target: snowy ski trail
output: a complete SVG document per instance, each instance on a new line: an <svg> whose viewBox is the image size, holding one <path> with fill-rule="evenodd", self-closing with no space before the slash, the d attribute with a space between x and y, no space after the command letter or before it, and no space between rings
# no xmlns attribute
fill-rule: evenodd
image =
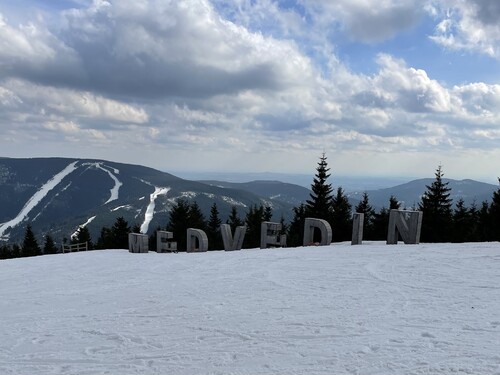
<svg viewBox="0 0 500 375"><path fill-rule="evenodd" d="M112 172L102 166L102 163L94 163L97 168L106 172L114 182L114 186L110 189L110 198L103 204L105 205L119 198L119 190L120 188L123 184ZM107 167L113 169L114 173L118 174L119 170L116 169L111 167Z"/></svg>
<svg viewBox="0 0 500 375"><path fill-rule="evenodd" d="M47 194L61 182L64 178L77 169L76 165L79 161L75 161L67 166L60 172L55 175L48 181L30 198L22 209L16 217L9 221L4 223L0 224L0 237L6 237L5 234L9 227L15 227L25 219L28 215L40 202Z"/></svg>
<svg viewBox="0 0 500 375"><path fill-rule="evenodd" d="M159 187L155 187L154 193L150 194L150 201L146 210L145 215L144 221L141 226L140 228L140 232L144 234L148 232L149 225L154 216L155 205L155 201L158 196L161 195L167 195L167 194L170 189L171 188Z"/></svg>

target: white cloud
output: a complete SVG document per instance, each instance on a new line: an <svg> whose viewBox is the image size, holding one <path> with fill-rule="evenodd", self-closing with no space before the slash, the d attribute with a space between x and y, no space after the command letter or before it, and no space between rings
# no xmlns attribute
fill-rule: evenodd
<svg viewBox="0 0 500 375"><path fill-rule="evenodd" d="M383 0L375 2L367 0L340 0L336 1L324 0L304 0L302 3L313 15L318 23L324 26L338 23L345 31L347 37L364 42L379 42L392 37L401 31L409 29L416 25L419 19L422 15L422 8L419 1L411 0Z"/></svg>
<svg viewBox="0 0 500 375"><path fill-rule="evenodd" d="M477 51L496 58L500 58L500 24L498 21L500 18L500 2L497 0L443 0L434 2L433 13L442 19L437 26L434 34L431 38L437 43L442 45L447 48L458 50L462 50Z"/></svg>

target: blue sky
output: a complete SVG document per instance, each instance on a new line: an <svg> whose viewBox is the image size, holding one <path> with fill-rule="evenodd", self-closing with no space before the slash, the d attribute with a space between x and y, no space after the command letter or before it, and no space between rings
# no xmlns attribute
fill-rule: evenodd
<svg viewBox="0 0 500 375"><path fill-rule="evenodd" d="M500 64L500 3L496 0L339 0L334 2L325 0L185 0L175 1L153 0L21 0L0 3L0 156L15 157L55 156L100 158L178 171L312 173L322 152L328 155L333 175L374 176L431 176L441 163L447 177L480 179L493 182L500 173Z"/></svg>

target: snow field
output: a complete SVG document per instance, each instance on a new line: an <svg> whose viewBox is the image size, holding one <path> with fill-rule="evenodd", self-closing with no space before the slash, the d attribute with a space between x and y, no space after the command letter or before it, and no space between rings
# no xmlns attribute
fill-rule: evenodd
<svg viewBox="0 0 500 375"><path fill-rule="evenodd" d="M122 250L98 251L0 261L0 374L397 374L500 374L500 244L387 245L367 243L360 246L341 244L323 247L186 254L132 254Z"/></svg>

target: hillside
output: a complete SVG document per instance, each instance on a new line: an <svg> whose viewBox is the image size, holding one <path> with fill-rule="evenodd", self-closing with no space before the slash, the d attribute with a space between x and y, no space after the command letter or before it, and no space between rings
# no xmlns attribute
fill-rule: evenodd
<svg viewBox="0 0 500 375"><path fill-rule="evenodd" d="M497 375L500 365L500 288L500 248L497 243L455 244L396 245L368 244L357 246L342 244L325 247L186 254L132 254L122 250L96 251L0 261L0 373L41 375L112 374L253 374L358 374L362 375L467 374Z"/></svg>
<svg viewBox="0 0 500 375"><path fill-rule="evenodd" d="M0 159L0 238L18 241L22 238L27 223L31 224L37 234L50 233L59 241L64 237L69 238L79 225L86 224L93 238L98 238L102 225L111 226L118 216L123 216L131 225L138 224L146 232L150 232L159 226L165 227L168 222L169 210L180 199L195 200L207 217L213 202L217 204L222 220L226 219L233 205L237 207L241 217L244 217L247 208L255 204L271 205L277 220L283 215L290 218L292 205L282 201L274 201L243 190L224 188L182 179L167 173L141 166L117 163L103 160L48 158L37 158L33 159Z"/></svg>
<svg viewBox="0 0 500 375"><path fill-rule="evenodd" d="M235 183L223 181L211 180L202 180L201 182L209 185L247 191L262 197L265 197L270 200L290 204L297 206L304 202L305 200L310 199L311 190L294 184L280 182L280 181L259 180L241 183Z"/></svg>
<svg viewBox="0 0 500 375"><path fill-rule="evenodd" d="M435 179L427 178L414 180L407 183L388 188L367 191L370 201L372 205L379 208L388 206L390 196L393 195L402 203L403 207L409 207L418 206L422 196L426 190L426 185L431 185ZM468 179L461 180L443 179L443 181L448 182L451 189L451 193L450 197L456 202L461 197L464 199L466 206L470 206L474 201L479 206L484 201L491 201L492 195L494 191L498 190L498 185L490 184ZM349 193L351 199L361 199L363 192L358 191Z"/></svg>

